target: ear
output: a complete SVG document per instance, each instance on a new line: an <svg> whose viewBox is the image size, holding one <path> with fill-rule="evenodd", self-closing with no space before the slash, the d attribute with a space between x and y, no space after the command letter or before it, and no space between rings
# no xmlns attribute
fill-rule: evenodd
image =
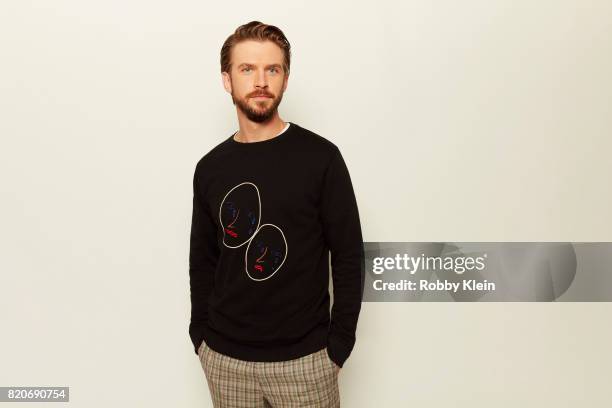
<svg viewBox="0 0 612 408"><path fill-rule="evenodd" d="M283 87L283 91L284 93L288 85L289 75L288 73L285 77Z"/></svg>
<svg viewBox="0 0 612 408"><path fill-rule="evenodd" d="M222 72L222 83L226 91L230 94L232 93L231 79L229 73L225 72Z"/></svg>

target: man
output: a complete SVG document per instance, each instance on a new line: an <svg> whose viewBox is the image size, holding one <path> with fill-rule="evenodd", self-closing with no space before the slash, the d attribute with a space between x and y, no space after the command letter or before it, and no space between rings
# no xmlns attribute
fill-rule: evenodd
<svg viewBox="0 0 612 408"><path fill-rule="evenodd" d="M189 263L191 306L190 336L203 368L215 407L289 407L300 406L339 407L338 374L353 348L363 292L364 272L363 242L357 205L348 170L337 145L295 123L282 121L277 110L288 82L290 63L290 44L278 27L253 21L238 28L225 42L221 51L221 68L223 83L236 108L240 129L198 160L193 177L193 203ZM334 299L330 320L329 257L330 251Z"/></svg>

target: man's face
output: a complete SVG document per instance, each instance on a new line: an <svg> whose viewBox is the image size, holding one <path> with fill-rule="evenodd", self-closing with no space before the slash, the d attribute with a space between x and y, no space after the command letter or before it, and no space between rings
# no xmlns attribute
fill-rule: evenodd
<svg viewBox="0 0 612 408"><path fill-rule="evenodd" d="M231 93L233 102L244 115L251 121L260 123L268 121L275 113L280 103L287 84L288 77L283 70L284 55L282 49L270 41L259 42L261 41L246 40L233 46L231 58L232 64L230 73L223 73L223 81L225 89Z"/></svg>

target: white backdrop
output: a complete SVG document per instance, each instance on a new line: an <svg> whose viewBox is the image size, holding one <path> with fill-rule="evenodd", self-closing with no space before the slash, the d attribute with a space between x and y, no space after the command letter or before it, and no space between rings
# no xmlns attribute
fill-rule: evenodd
<svg viewBox="0 0 612 408"><path fill-rule="evenodd" d="M223 41L239 25L255 19L281 27L291 43L293 54L289 86L280 107L281 117L321 134L339 146L350 170L359 205L365 241L611 241L611 183L612 3L605 1L457 1L295 2L111 1L57 0L53 2L8 0L0 4L0 171L1 179L0 386L71 386L70 407L212 407L204 376L189 339L188 251L193 169L198 159L238 128L235 109L221 84L219 53ZM364 303L355 348L339 376L344 407L475 407L610 406L610 303Z"/></svg>

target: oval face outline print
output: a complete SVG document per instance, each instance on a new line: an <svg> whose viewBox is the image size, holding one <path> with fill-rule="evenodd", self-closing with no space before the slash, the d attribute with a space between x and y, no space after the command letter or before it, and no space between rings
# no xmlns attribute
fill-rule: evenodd
<svg viewBox="0 0 612 408"><path fill-rule="evenodd" d="M223 230L223 244L229 248L238 248L248 242L256 233L259 227L261 216L261 201L259 191L256 185L250 182L244 182L235 186L226 193L220 205L219 212L219 216L220 224Z"/></svg>
<svg viewBox="0 0 612 408"><path fill-rule="evenodd" d="M275 225L267 223L260 226L250 241L245 252L245 269L247 274L252 280L259 281L268 279L274 275L281 267L287 258L288 248L285 236L281 229Z"/></svg>

